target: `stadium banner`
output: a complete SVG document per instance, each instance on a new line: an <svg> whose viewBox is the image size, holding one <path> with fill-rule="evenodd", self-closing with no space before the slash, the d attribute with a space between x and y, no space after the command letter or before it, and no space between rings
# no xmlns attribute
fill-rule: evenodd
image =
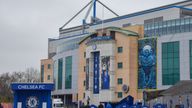
<svg viewBox="0 0 192 108"><path fill-rule="evenodd" d="M101 69L102 67L101 74L101 89L109 89L110 87L110 78L109 74L110 64L110 56L105 56L101 57Z"/></svg>
<svg viewBox="0 0 192 108"><path fill-rule="evenodd" d="M99 73L100 67L99 69L100 61L100 53L99 52L95 52L93 53L94 57L94 61L93 68L94 73L93 76L93 94L99 94Z"/></svg>
<svg viewBox="0 0 192 108"><path fill-rule="evenodd" d="M143 39L138 41L138 89L156 89L156 74L157 76L156 70L156 66L157 62L156 58L157 54L156 47L157 41L156 43L157 39L155 38L146 38L148 39Z"/></svg>

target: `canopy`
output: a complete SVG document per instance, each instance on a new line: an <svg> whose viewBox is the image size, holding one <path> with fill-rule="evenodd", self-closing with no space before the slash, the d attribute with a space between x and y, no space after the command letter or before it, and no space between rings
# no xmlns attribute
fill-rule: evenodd
<svg viewBox="0 0 192 108"><path fill-rule="evenodd" d="M177 83L173 86L169 88L163 92L162 91L161 95L166 96L171 96L180 95L184 95L191 94L192 92L192 80L184 80L182 81L181 81Z"/></svg>

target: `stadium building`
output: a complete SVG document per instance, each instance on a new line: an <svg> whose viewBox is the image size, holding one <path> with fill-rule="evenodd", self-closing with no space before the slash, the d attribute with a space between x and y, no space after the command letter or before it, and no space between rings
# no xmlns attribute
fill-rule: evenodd
<svg viewBox="0 0 192 108"><path fill-rule="evenodd" d="M181 80L190 80L192 77L192 36L191 38L192 30L192 1L188 0L176 3L151 9L126 15L86 24L84 25L65 29L61 28L59 30L60 34L58 38L50 38L48 46L48 58L53 60L53 73L55 85L56 86L55 90L52 94L53 97L58 97L62 99L66 105L75 104L79 103L79 105L90 103L88 104L95 104L97 105L101 102L117 102L130 94L138 101L143 99L142 95L143 91L149 91L154 90L154 91L167 89ZM106 73L106 78L102 77Z"/></svg>

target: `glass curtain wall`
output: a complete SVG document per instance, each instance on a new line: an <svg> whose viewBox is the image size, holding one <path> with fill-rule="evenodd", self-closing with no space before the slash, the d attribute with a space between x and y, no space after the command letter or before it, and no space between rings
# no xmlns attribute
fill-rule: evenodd
<svg viewBox="0 0 192 108"><path fill-rule="evenodd" d="M163 85L174 85L176 83L180 80L180 62L179 57L180 59L179 54L179 42L169 42L167 43L163 43L162 46L162 79L163 79L162 81Z"/></svg>

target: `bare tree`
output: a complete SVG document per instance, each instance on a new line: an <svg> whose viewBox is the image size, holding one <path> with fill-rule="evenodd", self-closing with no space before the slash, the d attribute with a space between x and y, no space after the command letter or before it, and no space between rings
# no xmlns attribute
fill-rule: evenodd
<svg viewBox="0 0 192 108"><path fill-rule="evenodd" d="M1 88L0 93L0 98L1 96L0 101L8 102L12 100L13 98L12 93L10 87L11 82L11 78L9 73L5 73L1 75L0 78L0 90Z"/></svg>
<svg viewBox="0 0 192 108"><path fill-rule="evenodd" d="M37 69L31 68L27 68L25 72L25 77L27 82L40 82L40 73Z"/></svg>
<svg viewBox="0 0 192 108"><path fill-rule="evenodd" d="M27 82L31 83L40 82L40 73L37 69L30 67L32 68L28 68L24 71L23 72L21 71L15 72L17 71L10 73L6 73L0 74L0 103L1 101L8 102L9 102L13 100L13 97L10 85L12 84L10 83L17 82Z"/></svg>

